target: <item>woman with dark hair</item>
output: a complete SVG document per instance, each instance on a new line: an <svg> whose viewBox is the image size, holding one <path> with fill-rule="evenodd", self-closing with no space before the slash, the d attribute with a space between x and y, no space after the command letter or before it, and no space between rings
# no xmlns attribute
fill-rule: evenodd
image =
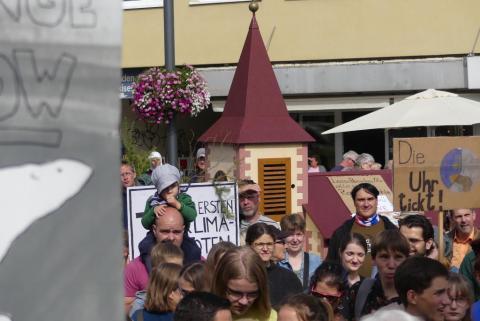
<svg viewBox="0 0 480 321"><path fill-rule="evenodd" d="M342 265L346 272L345 281L345 285L347 289L364 279L359 275L359 270L364 262L365 256L367 252L367 244L365 238L361 234L355 233L350 233L345 236L340 243L340 247L339 251Z"/></svg>
<svg viewBox="0 0 480 321"><path fill-rule="evenodd" d="M307 294L301 293L289 297L281 303L278 314L278 321L331 321L333 318L333 312L331 306L325 303L325 301Z"/></svg>
<svg viewBox="0 0 480 321"><path fill-rule="evenodd" d="M144 309L137 310L132 317L132 321L173 321L173 312L182 298L182 295L178 288L178 282L181 266L171 263L163 263L152 269L148 286L144 307Z"/></svg>
<svg viewBox="0 0 480 321"><path fill-rule="evenodd" d="M361 316L371 313L387 305L400 305L400 299L394 283L394 276L398 266L409 257L410 245L407 239L397 230L384 230L375 237L372 245L371 254L374 262L378 269L378 275L373 279L367 277L350 289L348 297L349 297L351 306L349 307L350 315L349 319L355 320L359 320Z"/></svg>
<svg viewBox="0 0 480 321"><path fill-rule="evenodd" d="M257 223L252 225L247 230L245 240L247 245L251 247L258 255L264 263L267 270L268 282L270 289L270 300L274 308L276 308L283 298L289 295L299 293L303 290L302 286L296 275L291 271L281 267L273 263L272 259L276 236L266 223Z"/></svg>
<svg viewBox="0 0 480 321"><path fill-rule="evenodd" d="M346 308L343 301L344 287L344 276L345 272L342 266L338 264L329 262L325 262L316 269L310 281L309 290L311 295L322 299L329 303L333 310L334 318L332 319L338 321L345 320L344 315L348 315L348 312L344 310Z"/></svg>
<svg viewBox="0 0 480 321"><path fill-rule="evenodd" d="M257 254L248 247L239 247L227 251L220 260L215 271L211 292L230 301L233 320L243 319L244 320L248 319L254 321L275 321L277 317L276 311L271 308L269 296L269 291L267 273L264 264Z"/></svg>

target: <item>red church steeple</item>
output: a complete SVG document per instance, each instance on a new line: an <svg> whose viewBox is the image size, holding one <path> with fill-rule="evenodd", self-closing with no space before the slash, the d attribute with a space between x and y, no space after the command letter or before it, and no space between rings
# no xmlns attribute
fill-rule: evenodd
<svg viewBox="0 0 480 321"><path fill-rule="evenodd" d="M258 27L254 11L251 6L253 13L248 33L232 83L226 102L223 113L219 120L200 137L199 141L207 143L252 144L261 143L299 143L315 141L312 137L296 122L289 115Z"/></svg>

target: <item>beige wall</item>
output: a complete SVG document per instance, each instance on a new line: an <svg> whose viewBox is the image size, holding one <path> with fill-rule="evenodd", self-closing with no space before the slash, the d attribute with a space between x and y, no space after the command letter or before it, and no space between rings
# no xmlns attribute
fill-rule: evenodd
<svg viewBox="0 0 480 321"><path fill-rule="evenodd" d="M306 160L302 159L302 155L297 154L297 149L302 145L294 144L289 145L249 145L245 146L245 150L250 151L250 156L244 160L244 163L250 164L250 168L245 171L245 177L250 177L256 181L258 181L258 159L267 158L291 158L291 184L295 184L295 189L292 189L292 197L291 199L292 213L302 213L302 208L297 201L303 197L296 192L303 186L304 182L298 179L298 176L301 175L304 170L306 171ZM297 162L304 162L304 168L297 168Z"/></svg>
<svg viewBox="0 0 480 321"><path fill-rule="evenodd" d="M270 38L269 54L272 61L310 61L383 57L419 56L465 54L471 50L480 22L480 1L476 0L329 0L261 0L257 17L264 41L268 43ZM175 1L176 64L186 63L195 65L237 63L244 42L251 16L247 3L234 3L188 6L188 0ZM124 10L123 68L163 65L163 9ZM480 52L480 43L475 51Z"/></svg>

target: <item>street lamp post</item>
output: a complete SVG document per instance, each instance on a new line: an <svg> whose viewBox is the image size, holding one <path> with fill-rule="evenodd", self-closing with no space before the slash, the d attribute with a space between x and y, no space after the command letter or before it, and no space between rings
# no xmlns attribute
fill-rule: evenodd
<svg viewBox="0 0 480 321"><path fill-rule="evenodd" d="M165 68L169 71L174 71L175 67L175 54L174 31L174 11L173 0L164 0L164 36L165 58ZM178 166L178 157L177 134L175 126L175 116L168 125L167 136L167 157L168 163L174 166Z"/></svg>

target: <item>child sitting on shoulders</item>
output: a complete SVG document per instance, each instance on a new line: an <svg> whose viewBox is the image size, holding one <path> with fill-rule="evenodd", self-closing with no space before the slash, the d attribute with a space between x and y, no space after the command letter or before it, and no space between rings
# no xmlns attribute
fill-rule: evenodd
<svg viewBox="0 0 480 321"><path fill-rule="evenodd" d="M166 207L169 206L173 207L180 211L185 221L185 230L188 230L190 222L194 221L197 215L195 205L190 196L186 193L180 193L180 185L179 187L180 174L179 170L175 167L169 164L167 164L156 167L152 173L152 181L158 191L147 200L146 205L142 219L142 224L145 229L150 229L155 222L156 217L164 215Z"/></svg>
<svg viewBox="0 0 480 321"><path fill-rule="evenodd" d="M183 216L185 227L184 243L192 243L191 245L198 248L194 239L188 236L189 227L191 222L194 221L197 215L194 202L192 201L191 196L186 193L180 192L180 187L179 183L180 177L180 173L177 168L169 164L165 164L155 168L152 173L152 181L158 191L147 200L143 216L141 221L144 228L149 230L145 238L140 242L139 247L142 260L146 266L148 271L152 270L149 254L152 248L156 243L155 237L151 229L157 217L164 215L168 206L176 208Z"/></svg>

